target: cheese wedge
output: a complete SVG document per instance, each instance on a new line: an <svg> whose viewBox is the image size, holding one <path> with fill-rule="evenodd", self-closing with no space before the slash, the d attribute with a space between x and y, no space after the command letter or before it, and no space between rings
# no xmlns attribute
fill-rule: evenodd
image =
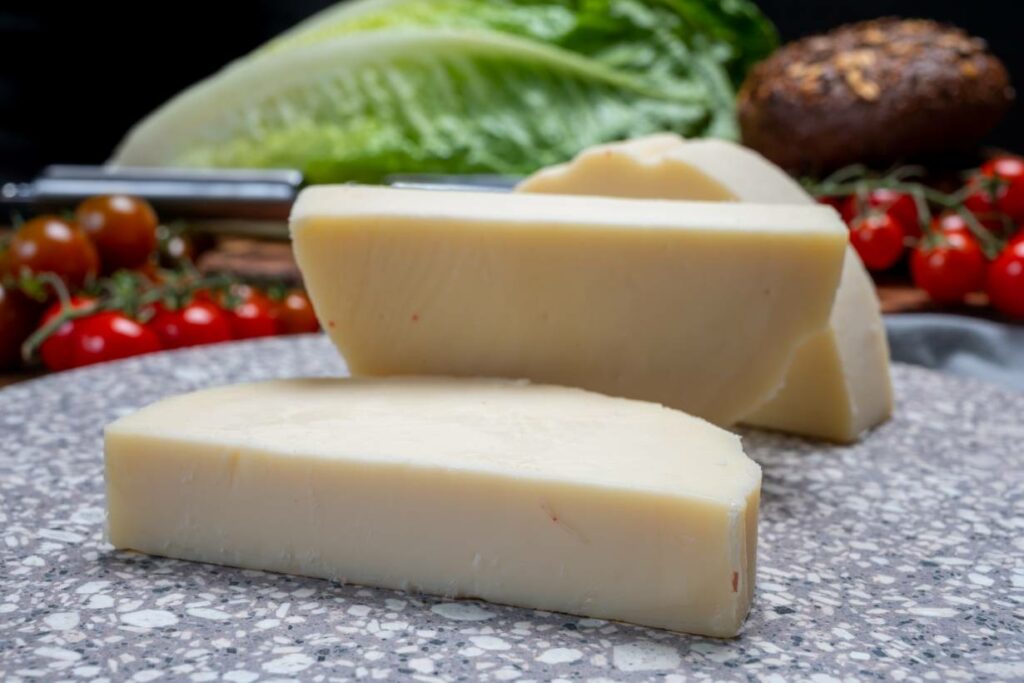
<svg viewBox="0 0 1024 683"><path fill-rule="evenodd" d="M292 234L295 254L318 316L355 375L383 376L409 374L508 377L583 388L617 396L654 401L727 426L753 411L777 393L790 357L805 339L826 326L842 265L847 233L835 213L823 207L669 202L517 194L448 192L345 186L322 186L305 189L292 209Z"/></svg>
<svg viewBox="0 0 1024 683"><path fill-rule="evenodd" d="M842 276L828 325L802 345L793 358L781 389L773 399L741 419L747 424L842 442L856 441L863 432L889 419L893 406L887 341L874 287L856 252L848 247ZM516 187L520 192L691 200L796 204L813 204L813 200L792 178L758 154L740 145L720 140L685 141L675 134L663 134L595 147L585 151L568 163L539 171Z"/></svg>
<svg viewBox="0 0 1024 683"><path fill-rule="evenodd" d="M106 431L106 474L110 540L114 546L164 556L456 597L467 597L721 637L736 635L748 611L754 589L760 469L743 454L738 437L703 421L660 406L565 388L486 379L395 378L375 380L318 379L269 382L216 388L164 400L111 424Z"/></svg>

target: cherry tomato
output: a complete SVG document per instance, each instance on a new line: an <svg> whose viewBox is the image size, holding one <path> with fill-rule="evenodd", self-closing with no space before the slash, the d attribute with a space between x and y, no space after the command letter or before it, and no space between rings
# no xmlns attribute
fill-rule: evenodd
<svg viewBox="0 0 1024 683"><path fill-rule="evenodd" d="M898 262L904 251L904 233L897 221L890 214L882 213L869 215L855 219L850 227L850 240L866 267L871 270L879 271L888 269Z"/></svg>
<svg viewBox="0 0 1024 683"><path fill-rule="evenodd" d="M72 339L78 327L79 319L65 322L41 344L39 351L44 365L52 371L63 371L73 367L72 357ZM81 309L91 305L95 302L94 298L77 296L70 299L69 304L72 310ZM61 302L57 302L48 308L42 318L41 325L45 325L62 312Z"/></svg>
<svg viewBox="0 0 1024 683"><path fill-rule="evenodd" d="M159 256L161 263L171 267L178 265L183 261L190 262L194 260L194 248L189 238L185 235L172 235L162 244Z"/></svg>
<svg viewBox="0 0 1024 683"><path fill-rule="evenodd" d="M17 289L6 287L0 282L0 370L7 370L19 366L21 358L21 346L35 328L39 315L39 306Z"/></svg>
<svg viewBox="0 0 1024 683"><path fill-rule="evenodd" d="M821 196L817 198L817 202L823 205L832 207L842 214L844 209L843 208L847 201L847 197L835 196Z"/></svg>
<svg viewBox="0 0 1024 683"><path fill-rule="evenodd" d="M193 239L190 234L170 229L162 225L157 227L157 260L160 265L167 268L177 268L184 262L194 262L197 255Z"/></svg>
<svg viewBox="0 0 1024 683"><path fill-rule="evenodd" d="M915 249L911 257L911 272L915 285L926 292L931 299L939 303L961 303L968 294L980 290L984 286L987 262L983 252L972 234L962 228L943 231L943 243L936 246L921 244Z"/></svg>
<svg viewBox="0 0 1024 683"><path fill-rule="evenodd" d="M99 261L96 249L82 230L75 225L55 216L40 216L27 222L16 232L9 245L8 267L15 273L20 273L24 268L34 273L52 272L71 289L78 289L89 279L95 276L99 269Z"/></svg>
<svg viewBox="0 0 1024 683"><path fill-rule="evenodd" d="M981 167L980 174L983 178L997 178L1003 181L994 192L995 207L1016 221L1024 220L1024 159L1014 156L998 156L988 161Z"/></svg>
<svg viewBox="0 0 1024 683"><path fill-rule="evenodd" d="M239 301L227 310L228 320L232 335L236 339L245 339L277 335L277 325L272 314L273 304L267 297L251 287L242 285L232 290L231 297Z"/></svg>
<svg viewBox="0 0 1024 683"><path fill-rule="evenodd" d="M76 220L96 246L105 274L121 269L131 269L144 265L157 246L157 217L151 206L144 199L123 195L108 195L89 198L82 202L76 210Z"/></svg>
<svg viewBox="0 0 1024 683"><path fill-rule="evenodd" d="M967 222L959 213L955 212L945 212L933 218L931 225L932 230L945 233L952 232L970 232Z"/></svg>
<svg viewBox="0 0 1024 683"><path fill-rule="evenodd" d="M909 237L917 237L921 235L919 220L919 215L917 205L912 195L885 188L878 188L869 191L863 199L853 194L845 200L840 213L849 225L862 213L880 212L885 213L892 217Z"/></svg>
<svg viewBox="0 0 1024 683"><path fill-rule="evenodd" d="M276 322L280 334L292 334L311 333L319 330L319 324L309 299L305 292L298 290L292 290L285 295L283 299L274 303L272 314Z"/></svg>
<svg viewBox="0 0 1024 683"><path fill-rule="evenodd" d="M986 289L992 306L1005 315L1016 318L1024 318L1024 238L1018 237L1011 241L989 267L987 278Z"/></svg>
<svg viewBox="0 0 1024 683"><path fill-rule="evenodd" d="M969 226L960 213L953 211L948 211L933 219L931 226L933 230L938 230L943 232L958 231L965 231L970 232ZM1004 233L1004 227L1003 220L1000 214L991 214L987 216L974 214L979 224L993 234L1000 235Z"/></svg>
<svg viewBox="0 0 1024 683"><path fill-rule="evenodd" d="M977 179L972 179L967 185L971 189L970 193L966 196L963 202L964 206L979 218L992 216L998 212L991 192L983 186L981 182Z"/></svg>
<svg viewBox="0 0 1024 683"><path fill-rule="evenodd" d="M71 353L72 367L79 367L159 351L162 347L159 339L156 333L121 313L113 311L106 311L78 320L75 332L71 338Z"/></svg>
<svg viewBox="0 0 1024 683"><path fill-rule="evenodd" d="M222 298L214 291L207 288L201 288L203 289L198 289L192 292L192 300L218 304L222 302Z"/></svg>
<svg viewBox="0 0 1024 683"><path fill-rule="evenodd" d="M971 231L967 222L959 212L951 211L939 215L932 220L931 226L934 231L947 232L955 232L959 231L971 233ZM975 216L982 227L997 234L1002 233L1002 221L997 219L993 224L992 219L985 219Z"/></svg>
<svg viewBox="0 0 1024 683"><path fill-rule="evenodd" d="M169 349L215 343L230 340L232 337L227 315L223 310L211 303L202 301L193 301L178 310L171 310L159 305L155 315L146 325L158 335L164 348Z"/></svg>

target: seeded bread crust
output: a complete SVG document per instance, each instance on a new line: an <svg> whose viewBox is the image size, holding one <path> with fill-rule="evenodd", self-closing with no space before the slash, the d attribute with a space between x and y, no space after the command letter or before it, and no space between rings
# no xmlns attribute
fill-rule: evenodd
<svg viewBox="0 0 1024 683"><path fill-rule="evenodd" d="M739 92L738 110L744 143L792 172L822 172L853 163L884 164L971 148L1002 119L1015 98L1005 66L988 51L986 43L957 28L930 21L884 18L840 27L829 33L789 43L753 69Z"/></svg>

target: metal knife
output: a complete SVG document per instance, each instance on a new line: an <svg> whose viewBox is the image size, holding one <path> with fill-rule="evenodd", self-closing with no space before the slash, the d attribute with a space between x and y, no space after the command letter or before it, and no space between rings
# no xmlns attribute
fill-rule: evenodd
<svg viewBox="0 0 1024 683"><path fill-rule="evenodd" d="M45 168L35 180L27 183L6 183L0 186L0 222L8 214L33 214L71 209L84 198L105 194L129 194L146 198L164 220L185 219L197 229L220 233L279 238L287 238L287 219L292 205L304 182L302 173L293 169L199 169L64 165L53 165ZM506 191L513 187L519 178L485 175L396 174L385 179L385 184L397 187L438 190Z"/></svg>

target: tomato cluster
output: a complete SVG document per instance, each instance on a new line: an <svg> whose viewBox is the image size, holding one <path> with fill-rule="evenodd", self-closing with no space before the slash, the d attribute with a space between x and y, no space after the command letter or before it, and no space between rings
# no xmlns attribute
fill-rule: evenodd
<svg viewBox="0 0 1024 683"><path fill-rule="evenodd" d="M157 215L145 200L126 196L106 196L87 199L77 208L73 219L42 215L23 224L0 251L0 369L10 369L20 363L25 351L36 355L49 370L62 370L167 349L281 334L314 332L320 329L308 297L300 290L263 292L254 287L222 278L202 279L188 261L191 245L179 234L160 241ZM184 268L161 269L168 260Z"/></svg>
<svg viewBox="0 0 1024 683"><path fill-rule="evenodd" d="M916 192L896 189L914 186L895 181L896 188L861 183L856 191L844 197L827 190L819 200L836 208L849 226L851 242L867 268L876 272L889 270L902 262L909 252L909 268L914 284L940 305L962 303L970 294L985 291L992 307L1005 315L1024 319L1024 159L1012 156L1000 156L990 160L970 175L966 184L956 193L945 195L932 190ZM937 215L931 216L935 206L940 209Z"/></svg>

